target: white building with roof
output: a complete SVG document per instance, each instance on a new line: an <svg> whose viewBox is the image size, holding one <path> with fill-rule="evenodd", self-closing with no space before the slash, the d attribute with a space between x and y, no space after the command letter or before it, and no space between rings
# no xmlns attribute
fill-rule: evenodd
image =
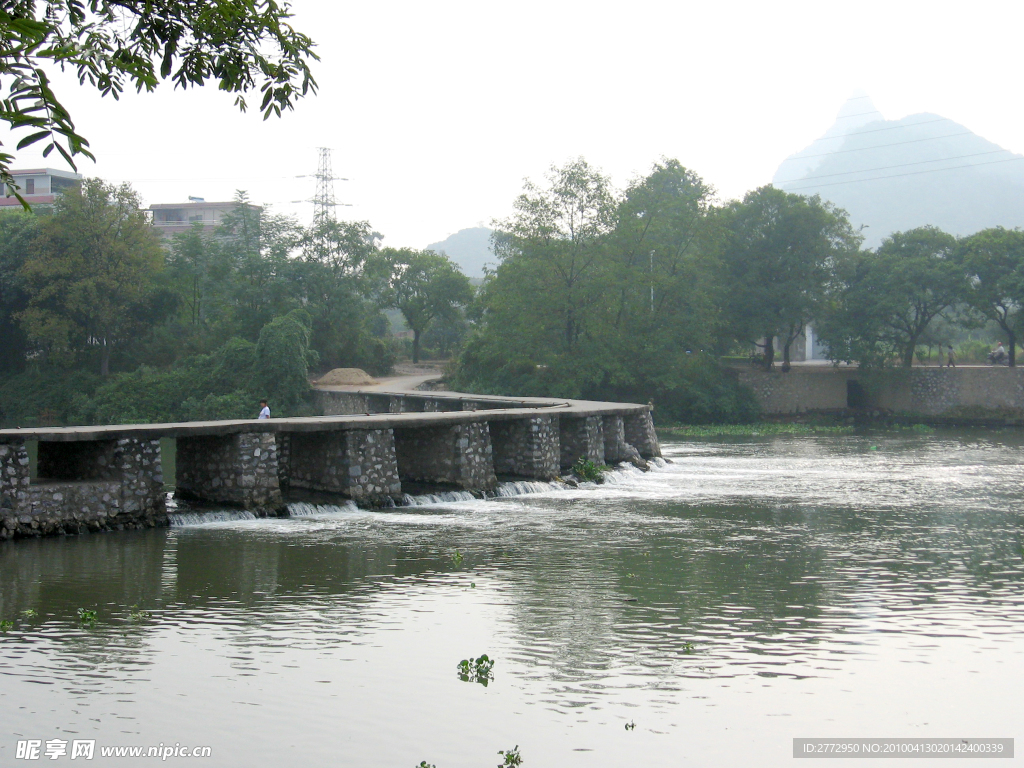
<svg viewBox="0 0 1024 768"><path fill-rule="evenodd" d="M51 206L60 192L69 187L79 185L83 178L81 174L68 171L47 168L33 169L11 170L10 173L14 178L22 197L34 208ZM9 189L3 189L4 196L0 198L0 210L9 209L22 209L22 204Z"/></svg>

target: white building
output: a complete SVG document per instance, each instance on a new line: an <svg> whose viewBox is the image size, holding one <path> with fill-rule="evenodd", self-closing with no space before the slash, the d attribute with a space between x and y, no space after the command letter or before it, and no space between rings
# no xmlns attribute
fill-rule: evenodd
<svg viewBox="0 0 1024 768"><path fill-rule="evenodd" d="M81 174L48 168L36 169L10 170L11 174L15 179L22 197L34 208L52 206L58 194L66 188L80 184L83 178ZM22 203L6 188L2 190L5 194L0 200L0 210L9 209L22 209Z"/></svg>
<svg viewBox="0 0 1024 768"><path fill-rule="evenodd" d="M149 209L152 214L152 225L165 237L189 231L194 224L199 223L207 230L214 229L222 224L225 214L229 214L240 205L236 202L209 202L196 198L192 198L186 203L152 204ZM262 211L261 207L249 204L245 204L254 210Z"/></svg>

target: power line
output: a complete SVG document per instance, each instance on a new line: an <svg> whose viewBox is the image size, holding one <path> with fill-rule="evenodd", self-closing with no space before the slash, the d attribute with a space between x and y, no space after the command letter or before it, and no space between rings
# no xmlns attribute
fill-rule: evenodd
<svg viewBox="0 0 1024 768"><path fill-rule="evenodd" d="M785 190L789 192L794 192L802 190L811 190L823 187L885 179L889 179L966 168L975 168L983 166L1008 162L1024 160L1024 155L1010 158L982 163L967 164L945 168L933 169L874 177L867 178L833 182L822 184L803 187L796 187Z"/></svg>
<svg viewBox="0 0 1024 768"><path fill-rule="evenodd" d="M839 150L811 155L802 155L792 156L786 159L800 160L817 157L883 148L940 139L966 135L975 135L970 130L957 133L911 140L900 142L893 142L886 144L880 144L844 150ZM836 138L845 138L858 134L848 134L843 137L833 137ZM899 127L911 127L909 126L896 126Z"/></svg>
<svg viewBox="0 0 1024 768"><path fill-rule="evenodd" d="M882 115L877 109L866 112L856 113L849 115L837 115L836 119L847 119L860 116L866 115L877 114Z"/></svg>
<svg viewBox="0 0 1024 768"><path fill-rule="evenodd" d="M919 161L894 165L860 169L856 170L796 178L777 182L779 184L783 184L809 181L821 178L828 178L836 176L870 172L930 163L957 160L1003 152L1008 152L1008 150L1000 149L958 156Z"/></svg>
<svg viewBox="0 0 1024 768"><path fill-rule="evenodd" d="M868 130L860 130L854 129L852 132L833 137L825 136L817 140L825 140L843 138L851 136L914 127L939 122L952 122L947 118L940 117L932 119L920 121L906 124Z"/></svg>

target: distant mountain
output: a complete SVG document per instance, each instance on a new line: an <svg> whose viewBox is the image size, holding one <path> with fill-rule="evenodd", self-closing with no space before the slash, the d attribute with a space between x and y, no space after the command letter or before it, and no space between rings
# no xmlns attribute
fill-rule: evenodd
<svg viewBox="0 0 1024 768"><path fill-rule="evenodd" d="M461 230L442 241L427 246L427 250L431 250L439 253L443 252L453 261L457 263L464 274L471 278L484 278L484 265L496 266L496 259L490 247L490 238L493 230L483 227L476 227Z"/></svg>
<svg viewBox="0 0 1024 768"><path fill-rule="evenodd" d="M866 96L856 96L841 109L834 125L811 145L783 161L773 179L773 186L804 195L817 194L847 211L855 228L864 225L865 246L874 247L888 234L930 224L956 235L970 234L984 228L1000 225L1009 228L1024 226L1024 156L1013 154L953 121L927 112L896 120L885 120Z"/></svg>

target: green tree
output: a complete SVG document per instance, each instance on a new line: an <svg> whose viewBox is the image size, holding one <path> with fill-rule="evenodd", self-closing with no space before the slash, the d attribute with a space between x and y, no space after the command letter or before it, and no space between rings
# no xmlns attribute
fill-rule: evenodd
<svg viewBox="0 0 1024 768"><path fill-rule="evenodd" d="M386 303L400 311L413 333L413 362L419 362L420 337L435 319L454 315L473 299L473 289L469 281L447 257L430 251L418 251L411 249L385 249L381 254L391 267L391 278Z"/></svg>
<svg viewBox="0 0 1024 768"><path fill-rule="evenodd" d="M1024 232L997 227L981 231L961 241L962 257L969 282L967 296L968 303L987 318L997 323L1006 335L1010 366L1015 366L1016 347L1024 335L1024 236Z"/></svg>
<svg viewBox="0 0 1024 768"><path fill-rule="evenodd" d="M378 304L387 287L391 268L381 256L378 245L381 235L366 222L340 222L332 219L316 220L304 234L301 243L303 259L294 265L294 281L301 288L303 307L312 316L312 343L325 367L361 367L384 374L390 366L388 354L382 354L387 343L381 338L387 329Z"/></svg>
<svg viewBox="0 0 1024 768"><path fill-rule="evenodd" d="M518 283L520 299L533 298L523 310L536 312L528 317L547 337L545 344L555 343L556 349L573 356L606 314L605 276L600 274L605 262L602 258L607 236L615 225L616 203L607 178L591 166L581 157L560 168L552 167L548 175L549 187L543 190L527 180L524 191L515 202L515 216L500 223L494 237L495 251L502 262L499 273L506 264L504 284Z"/></svg>
<svg viewBox="0 0 1024 768"><path fill-rule="evenodd" d="M111 351L129 341L153 320L147 303L156 286L154 282L164 263L163 251L154 232L140 208L139 198L127 183L116 187L97 179L86 179L81 186L68 189L56 202L53 215L40 220L40 230L30 257L20 269L30 299L20 319L31 340L42 346L51 362L68 361L89 350L98 350L101 376L109 374Z"/></svg>
<svg viewBox="0 0 1024 768"><path fill-rule="evenodd" d="M201 223L195 223L189 231L173 235L167 255L168 271L178 293L184 321L194 330L207 324L214 309L215 299L230 269L223 256L223 250L218 239L209 236Z"/></svg>
<svg viewBox="0 0 1024 768"><path fill-rule="evenodd" d="M127 85L152 92L162 80L170 79L176 87L186 88L214 81L222 91L238 94L234 103L243 111L248 107L244 94L259 89L264 119L292 108L297 99L317 89L308 62L317 59L311 39L289 26L290 6L270 0L220 0L216 3L132 0L12 0L0 4L0 80L5 84L0 105L0 119L14 129L30 132L17 144L17 150L45 140L44 157L55 149L74 167L73 155L91 156L86 139L77 133L73 120L52 89L46 69L54 66L75 71L80 83L96 88L101 94L118 98ZM0 186L16 191L9 169L13 156L0 151Z"/></svg>
<svg viewBox="0 0 1024 768"><path fill-rule="evenodd" d="M27 308L28 300L23 278L20 272L37 235L39 219L31 213L7 212L0 215L0 371L17 372L24 368L27 348L27 337L17 317Z"/></svg>
<svg viewBox="0 0 1024 768"><path fill-rule="evenodd" d="M217 233L223 260L225 299L224 322L227 332L222 337L235 335L254 340L266 324L300 306L301 286L294 281L295 266L291 256L298 249L303 237L303 231L292 217L274 214L251 203L246 192L238 191L235 197L236 206L224 216Z"/></svg>
<svg viewBox="0 0 1024 768"><path fill-rule="evenodd" d="M310 391L308 376L309 367L317 363L316 353L310 349L311 318L304 310L298 309L285 316L276 318L261 330L256 347L253 384L255 389L274 403L279 412L296 412L305 401Z"/></svg>
<svg viewBox="0 0 1024 768"><path fill-rule="evenodd" d="M650 174L630 185L618 206L616 226L606 255L610 263L608 293L616 296L614 317L610 319L609 338L615 346L605 367L616 374L610 377L611 384L626 385L646 398L655 397L657 391L673 385L678 372L673 363L688 350L712 349L721 320L721 264L716 253L717 233L710 213L713 192L699 176L672 159L655 164Z"/></svg>
<svg viewBox="0 0 1024 768"><path fill-rule="evenodd" d="M766 186L753 191L726 207L722 213L725 236L722 253L728 277L728 316L733 324L737 340L763 346L766 368L773 364L775 338L783 350L784 370L789 367L791 345L820 308L834 263L857 249L860 239L852 229L844 212L816 196L808 198Z"/></svg>
<svg viewBox="0 0 1024 768"><path fill-rule="evenodd" d="M967 281L962 266L958 263L956 238L934 227L923 227L896 233L885 239L875 252L864 252L846 261L838 272L839 290L830 311L824 315L818 335L828 345L832 359L871 365L883 365L895 357L905 367L911 367L917 346L926 330L936 318L949 314L967 296Z"/></svg>

